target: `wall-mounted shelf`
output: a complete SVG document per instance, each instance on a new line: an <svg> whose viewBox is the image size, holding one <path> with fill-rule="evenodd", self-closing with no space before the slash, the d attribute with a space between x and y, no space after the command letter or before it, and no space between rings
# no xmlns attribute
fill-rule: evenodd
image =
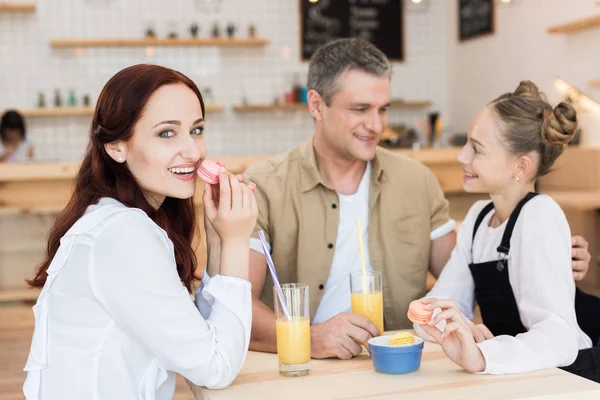
<svg viewBox="0 0 600 400"><path fill-rule="evenodd" d="M36 8L36 4L34 3L10 3L0 2L0 12L35 12Z"/></svg>
<svg viewBox="0 0 600 400"><path fill-rule="evenodd" d="M90 107L63 107L59 108L47 108L25 109L19 109L18 111L23 114L24 117L29 118L57 117L80 116L91 116L94 112L94 108ZM224 106L218 105L206 105L205 108L207 113L220 113L224 111ZM0 110L0 115L4 111Z"/></svg>
<svg viewBox="0 0 600 400"><path fill-rule="evenodd" d="M600 15L593 16L584 18L577 20L572 21L564 24L553 26L548 28L548 33L570 33L600 27Z"/></svg>
<svg viewBox="0 0 600 400"><path fill-rule="evenodd" d="M594 80L589 82L589 86L590 86L594 88L600 88L600 80Z"/></svg>
<svg viewBox="0 0 600 400"><path fill-rule="evenodd" d="M114 39L58 39L50 41L52 48L74 48L97 47L148 47L171 46L201 46L224 47L262 47L268 44L268 40L256 38L241 39L219 38L187 38L165 39L153 39L149 38L129 39L116 38Z"/></svg>
<svg viewBox="0 0 600 400"><path fill-rule="evenodd" d="M94 108L88 107L61 107L59 108L44 108L26 109L22 109L18 110L24 117L29 118L56 117L79 116L89 116L93 115Z"/></svg>
<svg viewBox="0 0 600 400"><path fill-rule="evenodd" d="M233 108L234 112L242 113L257 112L273 112L296 111L307 111L307 104L301 103L295 103L291 104L273 105L265 104L244 105L234 106Z"/></svg>
<svg viewBox="0 0 600 400"><path fill-rule="evenodd" d="M0 207L0 216L28 215L51 215L58 214L65 206L24 206L22 207Z"/></svg>
<svg viewBox="0 0 600 400"><path fill-rule="evenodd" d="M241 105L232 107L234 111L239 113L262 112L274 112L297 111L308 111L307 104L301 103L295 103L291 104L284 104L280 105L268 104ZM411 109L424 108L430 106L431 102L426 100L422 101L406 101L396 100L391 102L390 109Z"/></svg>
<svg viewBox="0 0 600 400"><path fill-rule="evenodd" d="M428 100L414 101L392 100L390 107L390 108L395 109L410 109L425 108L431 106L432 102Z"/></svg>
<svg viewBox="0 0 600 400"><path fill-rule="evenodd" d="M208 104L206 105L205 106L205 111L208 113L221 113L224 111L225 107L221 105L212 105Z"/></svg>
<svg viewBox="0 0 600 400"><path fill-rule="evenodd" d="M39 295L40 290L23 288L24 289L0 289L0 303L4 302L23 301L36 301Z"/></svg>

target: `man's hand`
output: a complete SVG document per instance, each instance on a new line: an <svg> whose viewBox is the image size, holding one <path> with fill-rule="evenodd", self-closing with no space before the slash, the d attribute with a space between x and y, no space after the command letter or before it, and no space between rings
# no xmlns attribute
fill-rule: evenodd
<svg viewBox="0 0 600 400"><path fill-rule="evenodd" d="M579 236L573 236L572 239L572 264L573 276L576 281L581 281L586 275L588 271L589 267L589 263L591 259L591 255L588 251L588 243L583 237Z"/></svg>
<svg viewBox="0 0 600 400"><path fill-rule="evenodd" d="M312 358L318 359L336 357L342 359L349 359L360 354L362 350L360 344L367 346L368 340L380 334L376 326L368 319L358 314L346 313L341 313L324 322L311 326L311 352Z"/></svg>

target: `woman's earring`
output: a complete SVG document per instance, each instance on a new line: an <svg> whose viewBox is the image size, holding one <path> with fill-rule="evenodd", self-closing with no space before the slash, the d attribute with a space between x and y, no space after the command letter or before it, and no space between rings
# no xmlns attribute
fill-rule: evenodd
<svg viewBox="0 0 600 400"><path fill-rule="evenodd" d="M123 162L123 157L119 157L118 160L119 162Z"/></svg>
<svg viewBox="0 0 600 400"><path fill-rule="evenodd" d="M521 180L520 179L518 175L514 175L514 178L517 183Z"/></svg>

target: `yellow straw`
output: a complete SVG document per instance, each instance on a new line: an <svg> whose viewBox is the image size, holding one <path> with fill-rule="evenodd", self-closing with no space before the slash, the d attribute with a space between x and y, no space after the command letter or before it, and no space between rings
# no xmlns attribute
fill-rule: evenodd
<svg viewBox="0 0 600 400"><path fill-rule="evenodd" d="M358 217L356 220L357 233L358 235L359 247L362 263L362 275L366 277L366 264L363 247L362 234L359 219Z"/></svg>

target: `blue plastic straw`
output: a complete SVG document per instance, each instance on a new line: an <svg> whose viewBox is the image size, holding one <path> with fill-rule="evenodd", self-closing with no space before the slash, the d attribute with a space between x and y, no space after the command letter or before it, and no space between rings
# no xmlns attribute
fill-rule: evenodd
<svg viewBox="0 0 600 400"><path fill-rule="evenodd" d="M281 287L277 277L276 271L271 257L268 248L266 239L262 230L258 232L266 260L277 292L282 310L287 320L291 320L288 312L287 307Z"/></svg>

